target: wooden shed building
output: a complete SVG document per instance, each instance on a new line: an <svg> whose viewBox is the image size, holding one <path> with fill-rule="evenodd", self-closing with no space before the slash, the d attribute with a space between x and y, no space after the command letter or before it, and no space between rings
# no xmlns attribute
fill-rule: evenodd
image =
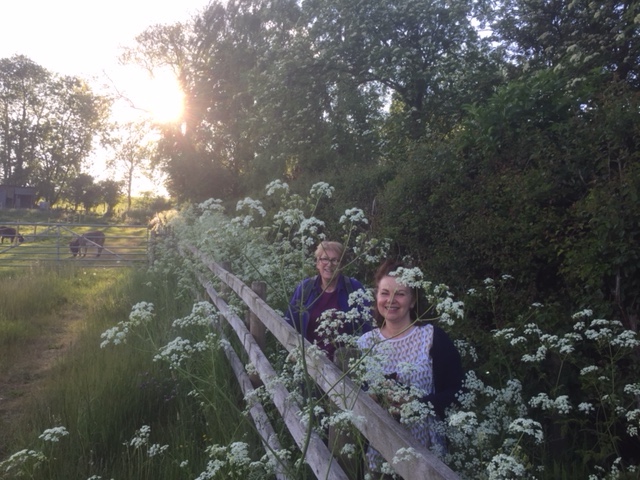
<svg viewBox="0 0 640 480"><path fill-rule="evenodd" d="M11 208L35 208L37 199L35 187L24 187L4 185L0 185L0 209Z"/></svg>

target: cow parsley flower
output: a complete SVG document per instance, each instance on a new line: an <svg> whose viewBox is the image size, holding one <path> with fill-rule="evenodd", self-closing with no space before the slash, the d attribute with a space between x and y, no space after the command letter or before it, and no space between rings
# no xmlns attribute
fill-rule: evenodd
<svg viewBox="0 0 640 480"><path fill-rule="evenodd" d="M304 212L300 209L296 208L291 208L293 209L282 210L276 213L273 219L275 225L279 225L282 224L290 227L295 225L299 225L305 218Z"/></svg>
<svg viewBox="0 0 640 480"><path fill-rule="evenodd" d="M169 448L169 445L164 445L160 446L159 444L154 444L150 446L149 447L147 453L148 457L150 458L161 455Z"/></svg>
<svg viewBox="0 0 640 480"><path fill-rule="evenodd" d="M611 345L618 347L632 349L636 348L640 345L640 341L637 337L637 333L631 330L624 330L611 340Z"/></svg>
<svg viewBox="0 0 640 480"><path fill-rule="evenodd" d="M314 217L310 217L305 219L300 222L300 226L297 234L303 236L311 236L314 243L321 229L325 227L325 223L322 221Z"/></svg>
<svg viewBox="0 0 640 480"><path fill-rule="evenodd" d="M341 224L359 224L361 223L366 225L369 223L364 213L361 209L357 208L352 208L346 210L344 215L341 216L339 222Z"/></svg>
<svg viewBox="0 0 640 480"><path fill-rule="evenodd" d="M320 198L325 195L327 198L331 198L335 190L336 189L325 182L319 182L312 185L310 190L310 194L312 198Z"/></svg>
<svg viewBox="0 0 640 480"><path fill-rule="evenodd" d="M19 469L31 462L30 468L34 468L48 459L42 452L30 449L23 449L13 454L6 460L0 462L0 471L8 472L13 469ZM20 476L19 472L16 476Z"/></svg>
<svg viewBox="0 0 640 480"><path fill-rule="evenodd" d="M413 448L401 448L397 450L392 460L392 464L396 465L402 462L409 461L416 458L423 458L422 454Z"/></svg>
<svg viewBox="0 0 640 480"><path fill-rule="evenodd" d="M174 320L172 326L177 329L184 329L190 327L209 327L212 323L216 322L218 317L212 304L208 302L196 302L191 308L191 314L185 317Z"/></svg>
<svg viewBox="0 0 640 480"><path fill-rule="evenodd" d="M137 430L133 438L128 442L128 446L130 446L136 449L148 444L149 439L151 430L151 427L147 425L144 425Z"/></svg>
<svg viewBox="0 0 640 480"><path fill-rule="evenodd" d="M623 389L624 393L636 396L640 396L640 383L636 383L632 384L629 384L625 385Z"/></svg>
<svg viewBox="0 0 640 480"><path fill-rule="evenodd" d="M639 436L640 418L640 409L636 409L629 411L625 414L627 422L630 422L627 426L627 433L632 437L636 436L637 437Z"/></svg>
<svg viewBox="0 0 640 480"><path fill-rule="evenodd" d="M505 454L498 454L493 457L487 467L488 478L491 480L498 480L524 477L526 473L526 467L513 457Z"/></svg>
<svg viewBox="0 0 640 480"><path fill-rule="evenodd" d="M447 420L449 425L465 433L465 434L469 434L475 431L478 425L478 421L477 416L474 412L464 411L459 411L461 412L456 412L450 415Z"/></svg>
<svg viewBox="0 0 640 480"><path fill-rule="evenodd" d="M39 437L41 440L50 442L55 443L59 441L63 437L69 435L69 433L65 427L59 426L60 427L55 427L45 430Z"/></svg>
<svg viewBox="0 0 640 480"><path fill-rule="evenodd" d="M412 288L423 288L424 284L424 277L423 273L418 267L408 268L404 267L400 267L394 271L389 273L390 276L396 277L398 283L406 286Z"/></svg>
<svg viewBox="0 0 640 480"><path fill-rule="evenodd" d="M199 204L198 203L198 207L202 212L202 216L205 217L213 213L224 213L224 207L221 199L215 199L211 198Z"/></svg>
<svg viewBox="0 0 640 480"><path fill-rule="evenodd" d="M546 357L547 347L541 344L538 348L535 354L531 355L532 354L526 354L521 357L521 361L529 363L534 363L543 361Z"/></svg>
<svg viewBox="0 0 640 480"><path fill-rule="evenodd" d="M599 367L594 365L590 365L581 369L580 374L580 376L584 376L589 374L598 372L599 371Z"/></svg>
<svg viewBox="0 0 640 480"><path fill-rule="evenodd" d="M581 402L577 407L578 411L588 414L595 411L594 405L588 402Z"/></svg>
<svg viewBox="0 0 640 480"><path fill-rule="evenodd" d="M546 393L543 392L530 399L529 404L533 407L538 407L545 411L554 410L561 414L568 414L572 409L568 395L563 395L559 396L555 399L551 399Z"/></svg>
<svg viewBox="0 0 640 480"><path fill-rule="evenodd" d="M531 436L537 444L541 444L544 439L544 435L542 429L542 425L538 422L531 419L523 418L518 418L511 422L508 428L508 433L519 434L523 434Z"/></svg>
<svg viewBox="0 0 640 480"><path fill-rule="evenodd" d="M262 203L258 200L251 199L250 197L246 197L246 198L238 201L236 205L236 211L241 211L246 207L250 211L254 211L258 213L262 217L266 217L266 212L262 205Z"/></svg>
<svg viewBox="0 0 640 480"><path fill-rule="evenodd" d="M143 325L149 323L154 317L153 311L154 309L154 304L147 302L139 302L132 307L132 310L129 316L129 325L134 326Z"/></svg>
<svg viewBox="0 0 640 480"><path fill-rule="evenodd" d="M590 318L593 316L593 311L589 309L584 309L584 310L577 312L572 315L572 319L575 320Z"/></svg>
<svg viewBox="0 0 640 480"><path fill-rule="evenodd" d="M130 332L132 327L136 327L150 323L154 316L153 311L154 307L153 304L146 302L139 302L132 307L128 320L119 322L117 326L111 328L101 334L103 341L100 345L100 348L104 348L110 344L116 345L126 343L126 339Z"/></svg>
<svg viewBox="0 0 640 480"><path fill-rule="evenodd" d="M203 340L195 342L178 336L159 349L159 353L153 357L153 361L165 361L169 363L169 368L175 370L180 369L184 363L198 353L206 351L214 347L217 337L214 333L209 332Z"/></svg>
<svg viewBox="0 0 640 480"><path fill-rule="evenodd" d="M282 192L283 196L289 193L289 185L281 180L275 180L266 185L266 196L272 196L278 192Z"/></svg>

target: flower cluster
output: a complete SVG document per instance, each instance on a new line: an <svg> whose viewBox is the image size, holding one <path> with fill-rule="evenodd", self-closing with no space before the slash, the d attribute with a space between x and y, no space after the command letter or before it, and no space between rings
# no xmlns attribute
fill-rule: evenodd
<svg viewBox="0 0 640 480"><path fill-rule="evenodd" d="M146 453L149 458L155 457L163 454L169 449L169 445L149 444L151 431L151 427L147 425L143 425L140 429L138 429L130 441L125 443L125 446L132 447L135 451L146 447Z"/></svg>
<svg viewBox="0 0 640 480"><path fill-rule="evenodd" d="M319 182L311 186L310 193L311 198L315 198L318 199L322 197L331 198L336 188L332 186L325 182Z"/></svg>
<svg viewBox="0 0 640 480"><path fill-rule="evenodd" d="M281 180L275 180L271 182L266 186L266 196L272 196L279 192L285 195L289 193L289 185Z"/></svg>
<svg viewBox="0 0 640 480"><path fill-rule="evenodd" d="M536 478L545 455L544 443L548 426L561 421L560 427L579 425L582 431L595 430L599 451L591 457L610 458L615 452L614 443L602 422L602 427L593 424L594 412L601 418L608 418L630 436L638 435L640 416L637 406L639 385L633 381L618 382L615 365L639 345L637 335L617 322L594 318L593 310L585 309L575 314L570 323L563 317L554 319L561 327L549 332L549 307L536 303L500 310L499 297L516 281L510 274L486 279L476 288L468 290L468 306L458 300L447 286L427 281L419 268L407 268L395 272L400 282L423 292L432 308L431 314L447 327L463 357L484 362L481 369L469 372L457 407L434 428L447 435L450 448L444 460L461 476L469 478ZM340 239L329 230L337 222L324 222L315 216L320 199L331 198L334 190L325 183L314 184L307 198L291 193L287 183L276 181L267 185L268 211L280 200L282 207L277 213L262 215L262 205L248 198L238 203L238 211L249 209L256 218L260 215L262 228L242 215L232 220L222 214L213 201L201 206L191 221L184 221L185 234L177 237L189 240L217 260L234 259L233 272L247 283L255 279L267 279L280 291L268 293L282 310L297 281L313 271L309 254L321 239L330 238L342 241L355 257L354 266L361 268L378 261L388 242L371 239L366 231L369 223L361 209L347 209L339 219ZM316 398L305 367L305 360L322 353L323 344L295 350L286 359L277 357L274 361L282 374L246 397L249 404L253 397L267 403L270 390L275 383L286 385L291 392L290 400L298 400L303 409L305 421L321 434L330 427L352 422L348 411L333 415L320 398ZM425 392L415 391L384 375L382 358L365 354L365 359L353 359L350 375L402 422L408 424L429 417L429 406L416 400ZM190 340L180 331L180 336L161 349L158 358L163 357L176 369L201 351L212 346L200 343L205 334ZM355 318L348 312L326 312L320 323L323 341L350 345L354 341L343 334L344 326ZM232 463L240 472L250 461L227 460L237 456L229 447L211 447L209 469L201 475L226 474ZM489 301L483 317L465 318L465 311L480 301L484 293ZM353 312L362 311L371 299L360 291L349 300ZM173 325L177 329L188 326L200 328L187 317ZM391 473L393 464L405 457L400 452L385 466ZM458 335L467 322L474 329L470 335ZM198 265L185 263L185 270L196 270ZM489 351L499 351L500 355L486 359ZM596 358L598 363L589 364L584 358ZM487 345L478 344L481 334ZM607 470L600 477L613 473Z"/></svg>
<svg viewBox="0 0 640 480"><path fill-rule="evenodd" d="M102 343L100 344L100 348L104 348L110 344L117 345L126 343L127 337L134 327L145 326L151 322L154 317L153 310L154 306L146 302L140 302L134 305L127 321L118 322L117 326L110 328L101 334Z"/></svg>
<svg viewBox="0 0 640 480"><path fill-rule="evenodd" d="M272 474L274 470L274 463L265 455L260 460L254 461L249 454L249 445L244 442L234 442L227 446L214 445L207 447L206 451L210 458L204 471L200 473L196 480L208 480L220 476L219 478L239 479L255 478L259 475L268 476Z"/></svg>
<svg viewBox="0 0 640 480"><path fill-rule="evenodd" d="M352 208L346 210L344 215L342 215L339 221L340 224L350 224L354 225L361 224L367 225L369 223L364 213L361 209L356 208Z"/></svg>
<svg viewBox="0 0 640 480"><path fill-rule="evenodd" d="M70 434L64 426L60 426L45 430L39 437L42 440L55 443L59 442L60 438L61 438Z"/></svg>
<svg viewBox="0 0 640 480"><path fill-rule="evenodd" d="M183 368L186 361L190 360L198 353L206 352L212 349L218 348L217 335L210 333L202 340L194 342L191 340L179 337L175 338L159 349L159 353L153 357L154 361L163 361L168 363L171 369L177 370Z"/></svg>

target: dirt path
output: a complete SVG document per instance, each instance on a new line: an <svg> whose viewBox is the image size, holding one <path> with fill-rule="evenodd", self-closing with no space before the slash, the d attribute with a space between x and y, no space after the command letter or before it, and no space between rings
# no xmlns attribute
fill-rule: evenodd
<svg viewBox="0 0 640 480"><path fill-rule="evenodd" d="M18 355L14 358L7 372L0 375L0 459L5 455L4 448L5 435L1 432L11 431L15 421L24 413L25 407L31 398L36 395L48 373L55 364L69 349L74 343L79 333L84 318L79 306L75 305L66 305L57 316L59 321L50 327L42 330L40 334L31 344L20 351Z"/></svg>

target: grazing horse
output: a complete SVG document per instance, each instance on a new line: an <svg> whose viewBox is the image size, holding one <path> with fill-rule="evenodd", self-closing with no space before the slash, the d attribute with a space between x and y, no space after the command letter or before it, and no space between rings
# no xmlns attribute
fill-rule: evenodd
<svg viewBox="0 0 640 480"><path fill-rule="evenodd" d="M18 234L16 229L11 227L2 226L0 229L0 243L4 243L4 239L6 238L10 239L10 243L14 243L14 244L18 245L24 242L24 238L22 235Z"/></svg>
<svg viewBox="0 0 640 480"><path fill-rule="evenodd" d="M69 243L70 250L73 257L79 256L80 257L85 257L87 252L88 246L92 245L97 247L97 253L96 257L100 257L106 237L102 231L93 231L80 235Z"/></svg>

